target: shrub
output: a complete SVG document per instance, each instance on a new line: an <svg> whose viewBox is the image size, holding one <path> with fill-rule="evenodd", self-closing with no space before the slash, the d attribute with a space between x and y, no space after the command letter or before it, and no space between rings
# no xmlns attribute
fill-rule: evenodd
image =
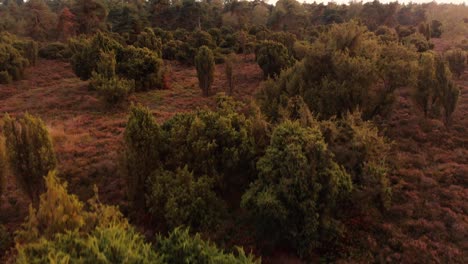
<svg viewBox="0 0 468 264"><path fill-rule="evenodd" d="M36 64L38 57L38 50L39 50L37 42L30 40L16 40L13 44L13 45L21 54L24 58L28 60L30 66L31 65L36 65Z"/></svg>
<svg viewBox="0 0 468 264"><path fill-rule="evenodd" d="M218 112L208 111L200 111L190 114L178 114L163 124L163 129L167 137L166 146L170 147L167 153L163 155L165 168L169 170L174 170L187 165L189 170L193 172L196 177L204 175L215 179L215 187L226 192L241 189L248 183L255 174L254 166L255 158L255 145L250 130L250 122L245 116L234 111L228 99L219 104Z"/></svg>
<svg viewBox="0 0 468 264"><path fill-rule="evenodd" d="M413 94L413 98L415 102L423 111L425 117L427 117L433 102L437 99L437 93L435 85L435 59L433 53L426 52L422 53L419 62L419 69L417 83L415 90Z"/></svg>
<svg viewBox="0 0 468 264"><path fill-rule="evenodd" d="M125 153L127 172L127 182L129 198L136 206L140 207L144 205L145 183L150 174L160 166L160 152L162 148L161 143L162 133L159 126L152 115L149 109L139 106L133 106L128 120L124 135L125 145Z"/></svg>
<svg viewBox="0 0 468 264"><path fill-rule="evenodd" d="M253 263L260 263L260 260L255 260L251 254L247 256L241 248L237 248L238 253L236 257L233 253L230 254L226 253L219 249L212 243L202 240L199 234L192 236L189 235L189 230L187 229L176 228L175 230L170 233L168 237L158 236L158 251L164 263L218 263L223 264L240 263L244 264Z"/></svg>
<svg viewBox="0 0 468 264"><path fill-rule="evenodd" d="M135 89L135 82L132 80L121 79L116 77L109 79L97 80L100 84L95 87L97 91L103 100L105 102L109 105L117 105L125 101L128 97Z"/></svg>
<svg viewBox="0 0 468 264"><path fill-rule="evenodd" d="M128 46L119 53L117 51L117 74L126 79L135 81L135 90L138 91L147 90L155 88L163 88L163 76L164 72L163 67L163 61L153 52L146 48L136 48L132 46Z"/></svg>
<svg viewBox="0 0 468 264"><path fill-rule="evenodd" d="M181 225L189 226L196 229L208 230L214 227L219 222L224 207L223 203L212 190L214 185L213 179L203 176L195 179L192 172L188 172L187 165L182 169L178 169L174 172L162 170L157 170L152 174L149 184L149 194L147 197L147 203L149 210L158 221L158 223L164 223L167 228L172 229Z"/></svg>
<svg viewBox="0 0 468 264"><path fill-rule="evenodd" d="M7 154L10 166L19 186L32 201L35 204L40 194L44 189L43 177L47 175L51 170L55 169L57 162L50 137L46 127L40 118L27 114L23 117L18 119L11 118L9 115L5 115L3 128L6 140Z"/></svg>
<svg viewBox="0 0 468 264"><path fill-rule="evenodd" d="M432 49L433 45L421 34L419 33L414 33L404 38L403 41L404 44L410 46L414 46L418 52L424 52L429 50Z"/></svg>
<svg viewBox="0 0 468 264"><path fill-rule="evenodd" d="M151 28L145 28L143 32L140 33L137 37L137 41L135 42L135 46L138 47L143 48L147 48L152 51L156 53L158 57L162 57L162 43L161 39L156 36L154 32Z"/></svg>
<svg viewBox="0 0 468 264"><path fill-rule="evenodd" d="M460 49L453 49L448 51L444 54L449 67L451 72L459 79L464 72L466 65L466 59L468 55L466 52Z"/></svg>
<svg viewBox="0 0 468 264"><path fill-rule="evenodd" d="M298 41L296 42L295 42L292 51L293 49L294 58L298 60L301 60L306 57L307 54L311 47L310 43L309 43L306 41Z"/></svg>
<svg viewBox="0 0 468 264"><path fill-rule="evenodd" d="M71 57L71 53L67 45L63 43L59 42L55 42L53 43L49 43L40 49L39 50L39 57L46 59L57 60L68 59Z"/></svg>
<svg viewBox="0 0 468 264"><path fill-rule="evenodd" d="M228 94L231 95L233 94L234 86L233 66L235 59L236 59L234 54L230 54L226 60L225 63L225 73L227 81L228 90Z"/></svg>
<svg viewBox="0 0 468 264"><path fill-rule="evenodd" d="M4 141L3 137L0 136L0 202L2 197L2 196L4 188L5 188L5 180L7 169L7 160L5 148ZM2 252L1 248L0 251L1 252Z"/></svg>
<svg viewBox="0 0 468 264"><path fill-rule="evenodd" d="M281 71L291 65L293 61L291 58L287 48L283 45L279 43L271 41L261 41L257 46L255 54L256 56L256 60L261 69L263 70L265 78L268 77L274 77L278 76Z"/></svg>
<svg viewBox="0 0 468 264"><path fill-rule="evenodd" d="M3 43L0 42L0 83L6 84L20 79L24 76L24 71L29 62L24 58L16 48L9 44Z"/></svg>
<svg viewBox="0 0 468 264"><path fill-rule="evenodd" d="M304 128L297 122L286 121L275 128L268 148L265 155L258 161L257 166L259 173L258 178L242 196L242 207L248 211L254 222L259 238L275 246L283 243L292 247L302 256L308 256L313 248L319 245L319 241L327 239L326 235L319 235L338 232L336 222L333 218L333 209L340 200L347 197L352 188L351 178L339 165L334 162L321 133L317 127L311 128Z"/></svg>
<svg viewBox="0 0 468 264"><path fill-rule="evenodd" d="M11 238L11 236L7 229L2 225L0 223L0 256L1 256L12 246L13 242Z"/></svg>
<svg viewBox="0 0 468 264"><path fill-rule="evenodd" d="M76 39L72 39L69 44L70 49L72 53L71 61L72 67L75 73L79 78L83 80L87 80L92 77L92 72L96 70L97 64L100 58L100 54L103 50L105 52L114 51L118 56L123 48L118 42L111 38L99 32L91 39L86 39L80 38Z"/></svg>
<svg viewBox="0 0 468 264"><path fill-rule="evenodd" d="M206 46L211 49L214 49L216 46L216 44L213 40L212 36L207 32L206 31L198 30L193 33L191 37L191 46L196 49L198 49L204 46Z"/></svg>
<svg viewBox="0 0 468 264"><path fill-rule="evenodd" d="M27 220L17 234L16 241L18 252L17 263L62 263L66 262L105 263L161 263L150 244L145 243L141 235L137 234L115 207L102 205L96 195L89 203L89 211L84 210L84 204L73 195L67 193L66 183L61 183L52 171L46 178L47 191L41 195L41 201L37 211L31 208Z"/></svg>
<svg viewBox="0 0 468 264"><path fill-rule="evenodd" d="M329 148L338 164L342 165L351 176L353 183L353 192L354 198L350 201L352 205L366 212L373 208L383 209L387 209L391 202L391 190L388 180L390 144L387 139L380 135L377 126L370 121L363 121L359 112L352 114L347 114L343 119L328 120L320 122L320 127Z"/></svg>
<svg viewBox="0 0 468 264"><path fill-rule="evenodd" d="M460 93L459 88L455 85L451 79L451 74L449 69L444 60L439 56L437 56L435 62L435 75L436 95L440 105L444 108L444 121L447 126L449 126L451 122L451 116L455 110L457 105Z"/></svg>
<svg viewBox="0 0 468 264"><path fill-rule="evenodd" d="M214 78L215 65L214 58L212 51L206 46L202 46L199 50L195 59L195 64L197 72L197 76L199 81L199 86L202 91L204 96L209 96L211 86L213 82Z"/></svg>

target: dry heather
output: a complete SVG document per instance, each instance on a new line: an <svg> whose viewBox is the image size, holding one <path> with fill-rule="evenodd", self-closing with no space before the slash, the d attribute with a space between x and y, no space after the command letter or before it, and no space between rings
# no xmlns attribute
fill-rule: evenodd
<svg viewBox="0 0 468 264"><path fill-rule="evenodd" d="M349 220L365 233L360 234L371 246L370 250L381 253L382 261L402 263L425 263L435 261L441 263L462 262L468 258L468 219L467 215L468 207L468 70L457 82L462 88L459 106L453 117L453 125L448 131L441 122L434 119L424 120L421 112L414 108L408 88L400 90L394 112L382 125L387 136L395 142L392 158L394 167L391 177L393 188L393 205L386 216L376 222L371 216L361 216ZM126 108L108 109L97 99L97 95L87 91L87 83L75 78L68 63L42 60L34 67L27 70L27 79L8 86L0 85L0 113L8 112L15 115L28 111L43 118L51 131L59 160L61 174L70 184L72 192L79 194L83 200L91 195L93 184L97 184L104 202L120 204L125 212L124 184L119 175L120 146L126 119ZM135 94L129 100L149 106L159 121L165 120L176 113L213 105L213 97L204 98L198 86L195 69L175 62L167 62L169 69L169 89ZM239 56L239 61L235 66L235 97L247 101L258 88L263 74L251 57ZM10 230L16 229L26 215L27 203L9 178L6 194L2 199L0 221L6 223ZM224 65L217 65L213 89L216 93L227 88L224 72ZM442 43L436 42L437 50L443 50Z"/></svg>

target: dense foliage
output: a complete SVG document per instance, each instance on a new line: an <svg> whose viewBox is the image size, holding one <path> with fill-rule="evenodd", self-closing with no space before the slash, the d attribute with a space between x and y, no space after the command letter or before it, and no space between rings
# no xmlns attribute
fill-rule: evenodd
<svg viewBox="0 0 468 264"><path fill-rule="evenodd" d="M195 58L195 64L197 72L198 82L199 80L199 86L202 91L204 96L210 95L210 89L214 80L214 69L215 71L214 62L214 57L212 52L208 46L202 46L199 50Z"/></svg>
<svg viewBox="0 0 468 264"><path fill-rule="evenodd" d="M15 119L6 114L3 120L3 131L6 141L6 151L10 167L14 175L19 186L32 202L36 203L40 195L44 189L43 177L47 175L50 171L55 169L57 163L51 139L44 123L40 118L27 114L22 117Z"/></svg>

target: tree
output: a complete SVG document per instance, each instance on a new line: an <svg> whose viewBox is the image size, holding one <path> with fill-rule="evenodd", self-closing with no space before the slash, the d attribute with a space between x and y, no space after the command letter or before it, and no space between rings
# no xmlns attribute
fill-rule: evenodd
<svg viewBox="0 0 468 264"><path fill-rule="evenodd" d="M432 101L435 100L437 95L435 89L435 58L433 54L428 52L426 52L420 55L419 64L418 77L415 91L413 97L416 103L423 111L426 118L432 105Z"/></svg>
<svg viewBox="0 0 468 264"><path fill-rule="evenodd" d="M238 254L226 253L221 250L214 244L208 241L204 241L198 233L193 236L190 236L189 229L180 228L176 228L166 237L158 236L158 253L160 253L164 263L210 263L233 264L249 264L260 263L260 260L255 260L254 256L245 254L242 248L238 248Z"/></svg>
<svg viewBox="0 0 468 264"><path fill-rule="evenodd" d="M444 55L449 67L451 72L459 79L464 72L466 65L466 58L468 57L468 53L460 49L454 49L447 51Z"/></svg>
<svg viewBox="0 0 468 264"><path fill-rule="evenodd" d="M444 121L446 126L450 126L451 120L451 116L455 110L457 105L460 93L459 88L455 85L451 79L451 74L449 69L445 62L441 56L436 56L435 63L435 78L436 94L438 98L439 103L444 109Z"/></svg>
<svg viewBox="0 0 468 264"><path fill-rule="evenodd" d="M70 37L74 37L76 34L77 29L77 25L75 20L76 16L72 13L68 7L64 7L60 13L58 20L57 28L58 38L59 40L64 41L68 40Z"/></svg>
<svg viewBox="0 0 468 264"><path fill-rule="evenodd" d="M52 141L46 127L41 119L28 114L26 114L22 117L17 119L12 118L6 114L4 118L4 131L6 142L7 154L10 166L19 186L31 200L36 205L40 194L44 189L44 178L50 171L55 169L57 162L53 148Z"/></svg>
<svg viewBox="0 0 468 264"><path fill-rule="evenodd" d="M202 46L199 50L195 58L195 64L197 72L197 76L199 81L199 86L202 91L204 96L209 96L210 92L210 89L214 79L215 64L214 60L214 56L211 50L206 46Z"/></svg>
<svg viewBox="0 0 468 264"><path fill-rule="evenodd" d="M104 23L106 19L108 14L105 5L99 0L78 0L73 3L72 11L76 16L76 20L78 28L78 32L84 34L89 34L97 31L104 28Z"/></svg>
<svg viewBox="0 0 468 264"><path fill-rule="evenodd" d="M17 49L10 44L0 42L0 83L7 84L20 79L23 77L24 71L29 62L24 58Z"/></svg>
<svg viewBox="0 0 468 264"><path fill-rule="evenodd" d="M256 56L256 60L261 69L263 70L265 78L270 77L274 78L278 76L282 70L292 65L293 61L291 57L287 48L282 44L277 42L271 41L261 41L257 46L255 54Z"/></svg>
<svg viewBox="0 0 468 264"><path fill-rule="evenodd" d="M55 33L53 29L56 25L57 16L50 9L47 5L43 0L31 0L24 3L24 8L26 24L25 28L26 30L26 35L31 37L34 39L43 41L51 38L53 33Z"/></svg>
<svg viewBox="0 0 468 264"><path fill-rule="evenodd" d="M160 165L160 153L162 146L160 145L162 134L159 126L148 108L139 105L132 107L125 131L124 135L125 145L125 153L127 173L126 178L129 198L133 202L135 206L140 208L144 205L145 185L147 179Z"/></svg>
<svg viewBox="0 0 468 264"><path fill-rule="evenodd" d="M348 196L352 188L351 177L337 164L333 160L333 155L328 152L326 144L320 131L317 127L303 127L297 122L286 121L275 128L268 148L264 156L257 162L258 178L243 195L241 205L248 211L254 222L258 237L274 246L287 244L293 248L302 256L308 256L313 248L322 241L328 239L327 235L322 235L336 233L339 225L333 216L333 210L339 201Z"/></svg>
<svg viewBox="0 0 468 264"><path fill-rule="evenodd" d="M174 172L160 169L153 172L149 182L149 192L147 196L147 205L150 212L157 221L157 223L164 223L165 227L170 230L176 227L183 225L199 230L208 230L215 227L219 222L225 207L223 201L219 199L213 190L214 184L214 179L204 176L195 178L185 165L183 169L179 168Z"/></svg>
<svg viewBox="0 0 468 264"><path fill-rule="evenodd" d="M7 167L7 161L5 149L4 141L3 137L0 136L0 201L5 187L5 179Z"/></svg>
<svg viewBox="0 0 468 264"><path fill-rule="evenodd" d="M128 96L134 90L135 84L133 80L128 80L119 78L116 74L116 60L114 52L110 51L111 52L101 52L99 56L99 60L97 63L96 70L92 74L89 85L90 90L96 90L107 104L111 105L115 105L125 100Z"/></svg>
<svg viewBox="0 0 468 264"><path fill-rule="evenodd" d="M431 32L431 36L435 38L440 38L442 34L442 23L440 21L436 20L432 20L431 23L430 28Z"/></svg>
<svg viewBox="0 0 468 264"><path fill-rule="evenodd" d="M154 31L150 28L145 28L143 32L140 33L137 37L137 41L135 42L135 46L141 48L145 47L157 53L158 57L162 58L162 43L160 38L155 35Z"/></svg>
<svg viewBox="0 0 468 264"><path fill-rule="evenodd" d="M229 54L225 62L225 73L228 85L228 93L231 97L233 95L234 85L234 84L233 65L235 61L235 55L233 54Z"/></svg>

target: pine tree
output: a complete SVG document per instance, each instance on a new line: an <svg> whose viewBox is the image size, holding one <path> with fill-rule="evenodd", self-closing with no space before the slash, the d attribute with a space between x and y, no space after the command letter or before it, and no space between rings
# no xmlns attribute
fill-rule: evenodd
<svg viewBox="0 0 468 264"><path fill-rule="evenodd" d="M210 92L210 89L214 79L215 64L214 60L214 56L211 50L206 46L202 46L199 50L195 58L195 64L198 78L199 82L199 86L202 90L204 96L209 96Z"/></svg>
<svg viewBox="0 0 468 264"><path fill-rule="evenodd" d="M12 118L7 114L4 118L4 126L3 128L6 140L6 145L8 160L13 173L19 186L31 200L35 204L37 203L39 196L44 190L44 178L50 171L55 169L57 162L53 148L52 141L45 125L40 118L27 114L20 118L16 119Z"/></svg>
<svg viewBox="0 0 468 264"><path fill-rule="evenodd" d="M148 108L139 105L132 107L124 135L125 143L125 152L127 171L127 178L128 194L130 199L136 207L141 207L144 203L145 187L146 180L154 170L159 167L159 158L161 135L160 127L159 126Z"/></svg>

